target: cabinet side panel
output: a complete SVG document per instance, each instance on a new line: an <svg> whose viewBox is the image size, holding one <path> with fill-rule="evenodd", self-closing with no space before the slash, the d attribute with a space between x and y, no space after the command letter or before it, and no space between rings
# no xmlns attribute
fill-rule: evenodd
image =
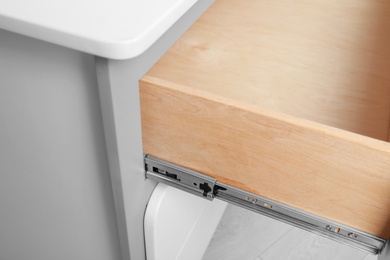
<svg viewBox="0 0 390 260"><path fill-rule="evenodd" d="M43 260L88 259L102 260L107 259L117 260L121 259L114 206L106 152L94 61L92 56L9 32L0 30L0 210L0 259L39 259Z"/></svg>

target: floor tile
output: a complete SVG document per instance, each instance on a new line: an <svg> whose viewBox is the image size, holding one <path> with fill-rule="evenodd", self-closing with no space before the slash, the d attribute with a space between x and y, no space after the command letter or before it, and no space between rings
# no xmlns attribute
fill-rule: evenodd
<svg viewBox="0 0 390 260"><path fill-rule="evenodd" d="M294 228L284 236L275 244L264 253L260 255L262 260L307 260L311 259L316 260L362 260L366 255L366 253L348 246L303 230L296 228Z"/></svg>
<svg viewBox="0 0 390 260"><path fill-rule="evenodd" d="M368 255L364 258L362 259L365 260L378 260L378 256L377 255L367 254Z"/></svg>
<svg viewBox="0 0 390 260"><path fill-rule="evenodd" d="M205 260L272 260L330 260L377 260L377 256L374 256L353 248L314 234L294 227L233 205L228 206L202 259Z"/></svg>
<svg viewBox="0 0 390 260"><path fill-rule="evenodd" d="M206 252L203 258L205 260L253 259L269 247L278 240L292 228L290 226L273 220L267 217L258 214L229 204L221 220Z"/></svg>

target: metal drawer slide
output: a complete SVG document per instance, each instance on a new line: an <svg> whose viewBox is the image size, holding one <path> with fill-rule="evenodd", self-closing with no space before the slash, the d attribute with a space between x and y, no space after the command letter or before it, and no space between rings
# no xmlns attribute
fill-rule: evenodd
<svg viewBox="0 0 390 260"><path fill-rule="evenodd" d="M205 175L165 161L146 155L145 156L146 178L167 184L185 191L209 200L216 198L267 216L303 229L329 238L373 254L379 254L386 243L386 240L355 229L291 207L275 201L250 193L219 182L215 179Z"/></svg>

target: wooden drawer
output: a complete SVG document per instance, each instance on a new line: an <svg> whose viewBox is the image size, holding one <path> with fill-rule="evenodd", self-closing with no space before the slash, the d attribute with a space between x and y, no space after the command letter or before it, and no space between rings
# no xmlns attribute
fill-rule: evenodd
<svg viewBox="0 0 390 260"><path fill-rule="evenodd" d="M390 151L389 136L390 114L390 2L377 0L316 1L218 0L203 16L141 80L140 85L144 150L151 155L211 176L219 181L357 229L385 239L390 238Z"/></svg>

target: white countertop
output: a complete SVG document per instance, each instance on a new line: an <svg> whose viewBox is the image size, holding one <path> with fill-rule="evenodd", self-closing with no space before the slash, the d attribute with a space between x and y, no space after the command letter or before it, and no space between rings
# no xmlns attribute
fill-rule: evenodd
<svg viewBox="0 0 390 260"><path fill-rule="evenodd" d="M56 0L0 0L0 28L88 53L112 59L128 59L140 55L149 47L198 0L68 0L64 1Z"/></svg>

